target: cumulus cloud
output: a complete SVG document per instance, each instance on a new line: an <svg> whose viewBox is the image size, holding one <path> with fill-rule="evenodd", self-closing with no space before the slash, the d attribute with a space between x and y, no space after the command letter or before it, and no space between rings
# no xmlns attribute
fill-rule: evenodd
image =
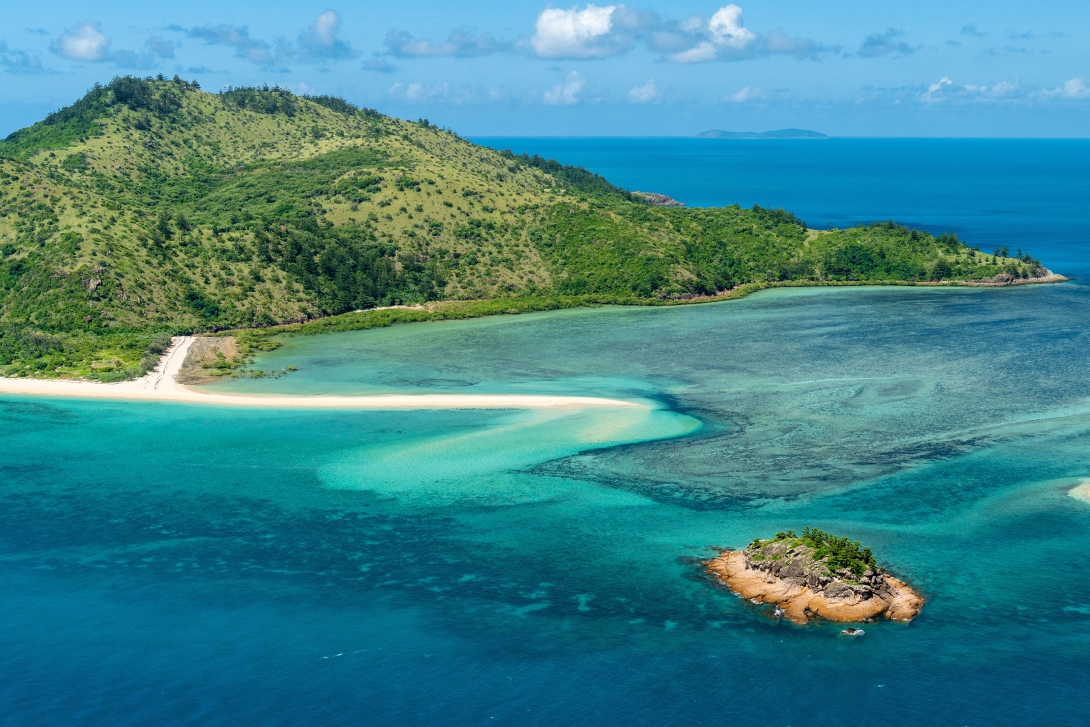
<svg viewBox="0 0 1090 727"><path fill-rule="evenodd" d="M598 59L621 54L641 44L672 62L687 63L721 60L736 60L779 54L803 58L815 58L836 48L827 47L811 39L794 37L779 29L763 35L747 29L742 20L742 9L734 3L720 7L710 18L697 14L685 20L664 19L654 13L634 10L620 3L601 6L593 4L568 8L545 8L537 16L531 38L512 41L499 40L487 33L478 35L465 30L453 32L445 41L436 42L417 38L405 31L391 30L384 41L390 55L401 57L471 57L500 52L525 52L543 59Z"/></svg>
<svg viewBox="0 0 1090 727"><path fill-rule="evenodd" d="M383 42L390 54L399 57L436 57L441 56L464 57L477 57L513 49L511 43L498 40L488 33L476 34L464 29L452 32L445 41L434 43L429 40L416 38L406 31L390 30Z"/></svg>
<svg viewBox="0 0 1090 727"><path fill-rule="evenodd" d="M0 41L0 67L3 67L6 73L14 75L37 75L47 73L39 57L33 56L23 50L9 48L5 41Z"/></svg>
<svg viewBox="0 0 1090 727"><path fill-rule="evenodd" d="M624 52L635 44L637 32L654 19L651 15L637 13L620 4L601 7L590 4L581 10L576 7L569 9L547 8L540 13L535 24L535 31L530 40L530 45L536 56L544 58L600 58Z"/></svg>
<svg viewBox="0 0 1090 727"><path fill-rule="evenodd" d="M223 24L187 28L173 25L170 29L203 41L207 45L215 45L233 49L235 57L244 59L263 67L283 70L283 66L292 61L315 64L354 58L360 53L338 37L342 16L331 10L323 13L306 29L300 33L297 45L281 38L272 42L251 37L248 27Z"/></svg>
<svg viewBox="0 0 1090 727"><path fill-rule="evenodd" d="M811 39L792 37L780 29L761 35L745 27L742 8L732 3L718 9L709 19L697 14L684 21L671 21L663 23L647 36L649 47L665 54L665 60L677 63L693 63L713 61L732 61L780 54L803 58L815 58L832 49Z"/></svg>
<svg viewBox="0 0 1090 727"><path fill-rule="evenodd" d="M1090 98L1090 87L1087 86L1083 78L1077 77L1069 80L1061 87L1044 91L1041 95L1045 98L1058 98L1076 100L1082 100Z"/></svg>
<svg viewBox="0 0 1090 727"><path fill-rule="evenodd" d="M975 24L970 24L962 27L960 31L962 35L982 38L987 36L987 33L980 31Z"/></svg>
<svg viewBox="0 0 1090 727"><path fill-rule="evenodd" d="M54 41L53 50L60 55L71 60L91 62L98 62L108 60L109 52L109 41L101 31L99 23L92 21L84 21L71 30L64 33Z"/></svg>
<svg viewBox="0 0 1090 727"><path fill-rule="evenodd" d="M998 99L1015 95L1021 93L1021 87L1017 82L1013 83L1005 81L1001 81L991 86L966 84L962 88L964 91L973 96L980 98Z"/></svg>
<svg viewBox="0 0 1090 727"><path fill-rule="evenodd" d="M328 60L342 60L355 58L360 54L346 42L340 39L338 35L342 21L341 16L332 9L319 15L307 30L301 33L299 37L299 46L305 59L317 62Z"/></svg>
<svg viewBox="0 0 1090 727"><path fill-rule="evenodd" d="M920 95L920 100L926 103L933 103L942 100L940 96L936 96L947 86L953 86L953 81L949 78L944 76L937 82L930 84L927 91Z"/></svg>
<svg viewBox="0 0 1090 727"><path fill-rule="evenodd" d="M738 5L730 4L718 10L702 28L707 38L688 50L672 55L669 60L683 63L709 61L724 55L742 55L757 39L757 35L742 25L742 10Z"/></svg>
<svg viewBox="0 0 1090 727"><path fill-rule="evenodd" d="M571 71L563 83L545 91L543 95L544 103L552 105L574 105L580 103L579 95L585 87L587 81L578 71Z"/></svg>
<svg viewBox="0 0 1090 727"><path fill-rule="evenodd" d="M52 51L67 59L88 62L112 62L120 68L131 69L152 69L158 67L162 60L174 58L176 44L159 36L153 36L146 41L144 50L111 49L109 40L102 31L99 23L92 21L84 21L71 30L65 32L54 41L51 47Z"/></svg>
<svg viewBox="0 0 1090 727"><path fill-rule="evenodd" d="M760 88L752 85L748 85L723 100L735 103L745 103L753 101L757 101L767 99L767 94Z"/></svg>
<svg viewBox="0 0 1090 727"><path fill-rule="evenodd" d="M653 103L662 99L666 88L658 86L653 78L647 81L643 86L634 87L628 92L627 97L629 102L635 104L640 104Z"/></svg>
<svg viewBox="0 0 1090 727"><path fill-rule="evenodd" d="M866 58L875 58L893 55L904 56L912 54L919 48L897 39L904 37L904 32L895 28L891 28L882 33L875 33L867 36L861 45L857 55Z"/></svg>
<svg viewBox="0 0 1090 727"><path fill-rule="evenodd" d="M938 81L927 86L919 95L919 100L926 104L946 103L955 104L980 103L1003 104L1016 104L1045 103L1057 100L1067 100L1080 101L1090 99L1090 89L1082 78L1076 77L1055 88L1043 88L1023 85L1018 79L1011 81L1000 81L993 84L956 84L948 77L944 76Z"/></svg>

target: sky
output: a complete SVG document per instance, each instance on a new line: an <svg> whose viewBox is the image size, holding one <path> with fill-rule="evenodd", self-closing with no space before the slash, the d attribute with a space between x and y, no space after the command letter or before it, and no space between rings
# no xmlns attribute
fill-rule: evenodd
<svg viewBox="0 0 1090 727"><path fill-rule="evenodd" d="M645 4L550 4L529 0L403 0L399 2L312 3L304 0L150 2L85 0L7 4L0 16L0 135L8 134L79 98L90 86L118 75L178 74L212 92L228 86L278 85L298 93L329 94L406 119L424 118L467 136L689 136L705 130L758 131L794 127L840 136L1090 137L1090 4L1085 0L1051 0L1046 3L1004 0L903 0L897 3L847 0L740 0L736 3L650 0Z"/></svg>

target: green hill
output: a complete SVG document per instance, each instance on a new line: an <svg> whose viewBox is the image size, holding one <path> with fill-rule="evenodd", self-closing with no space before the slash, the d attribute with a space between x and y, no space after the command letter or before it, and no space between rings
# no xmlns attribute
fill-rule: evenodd
<svg viewBox="0 0 1090 727"><path fill-rule="evenodd" d="M715 295L747 283L861 281L970 280L1008 272L1018 278L1034 274L1034 261L981 256L949 234L939 238L890 223L826 232L811 231L789 212L759 208L673 209L655 207L583 169L480 147L427 123L394 119L332 97L300 97L280 89L234 89L212 95L183 80L124 78L93 88L83 99L0 141L0 374L87 377L109 380L135 376L156 335L298 322L378 306L434 301L520 298L518 308L595 301L662 303Z"/></svg>

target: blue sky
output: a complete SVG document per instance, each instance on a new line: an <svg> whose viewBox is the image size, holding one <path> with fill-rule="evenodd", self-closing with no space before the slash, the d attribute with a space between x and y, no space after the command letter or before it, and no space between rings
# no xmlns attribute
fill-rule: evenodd
<svg viewBox="0 0 1090 727"><path fill-rule="evenodd" d="M6 3L0 28L0 134L8 133L79 97L90 85L119 74L180 74L213 91L229 85L278 84L297 92L331 93L400 117L425 118L468 135L689 135L706 129L753 130L800 127L846 136L1090 136L1090 5L1083 0L1051 0L1047 3L913 0L897 3L786 0L572 5L524 1L318 3L265 1L155 3L124 1Z"/></svg>

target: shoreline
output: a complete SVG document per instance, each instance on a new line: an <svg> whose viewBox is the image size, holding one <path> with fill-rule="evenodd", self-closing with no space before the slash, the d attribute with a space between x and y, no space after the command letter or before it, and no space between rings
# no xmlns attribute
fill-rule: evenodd
<svg viewBox="0 0 1090 727"><path fill-rule="evenodd" d="M259 395L208 393L177 383L176 378L196 337L175 337L173 345L164 353L155 370L138 379L116 383L56 379L0 378L0 394L39 396L78 399L139 401L249 407L282 408L399 410L450 409L579 409L605 407L612 408L640 408L646 405L620 400L580 396L480 394L394 394L372 395Z"/></svg>
<svg viewBox="0 0 1090 727"><path fill-rule="evenodd" d="M608 306L653 308L709 304L739 300L764 290L783 288L859 288L863 287L984 288L992 289L1025 285L1064 283L1072 279L1050 272L1049 276L1004 283L977 281L782 281L742 284L716 295L673 299L649 299L593 294L574 296L503 298L436 301L422 304L385 306L294 322L286 322L263 327L211 330L197 335L211 337L251 335L259 337L309 335L366 330L410 323L438 322ZM160 394L135 393L132 387L147 390L149 377L162 376L162 362L156 370L139 379L107 384L80 379L37 378L0 376L0 393L63 396L79 398L154 399L182 399L211 403L218 397L225 403L240 403L239 396L221 394L201 394L177 383L170 394L164 393L174 380L161 387L159 383L149 386ZM545 401L570 397L520 396L516 407L553 407L561 405ZM497 408L504 405L493 402L501 395L472 395L484 407ZM590 406L614 405L621 400L602 400L584 397ZM390 401L389 408L409 406L393 402L398 397L417 397L426 395L381 395ZM251 397L256 405L273 406L266 397ZM440 407L469 408L470 404L438 403ZM464 399L466 395L427 395L440 397L445 400ZM318 397L327 400L326 406L349 406L334 403L331 397ZM87 389L84 384L107 388ZM195 336L181 336L174 339L191 339Z"/></svg>
<svg viewBox="0 0 1090 727"><path fill-rule="evenodd" d="M1052 272L1049 276L1000 283L985 281L782 281L745 283L716 294L681 298L640 298L607 294L588 294L575 296L523 297L435 301L411 306L386 306L315 318L306 321L286 322L259 328L225 329L210 335L236 335L244 331L267 335L313 335L331 332L366 330L404 323L435 322L605 306L624 306L652 308L697 305L735 301L765 290L784 288L852 288L868 287L891 288L979 288L994 289L1068 282L1072 279Z"/></svg>

